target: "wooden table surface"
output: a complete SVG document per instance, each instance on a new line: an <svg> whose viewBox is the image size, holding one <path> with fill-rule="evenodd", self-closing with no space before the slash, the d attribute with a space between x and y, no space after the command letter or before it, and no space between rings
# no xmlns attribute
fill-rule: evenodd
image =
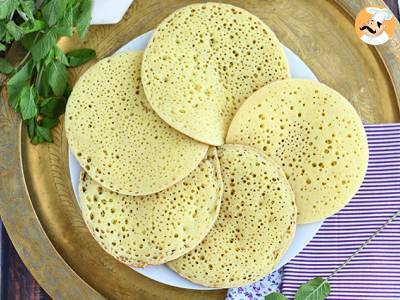
<svg viewBox="0 0 400 300"><path fill-rule="evenodd" d="M11 300L15 299L22 300L39 300L50 299L50 298L35 280L26 268L16 252L0 220L0 258L1 256L0 265L0 299L5 300ZM390 7L394 14L399 18L399 11L398 0L385 0L386 4Z"/></svg>

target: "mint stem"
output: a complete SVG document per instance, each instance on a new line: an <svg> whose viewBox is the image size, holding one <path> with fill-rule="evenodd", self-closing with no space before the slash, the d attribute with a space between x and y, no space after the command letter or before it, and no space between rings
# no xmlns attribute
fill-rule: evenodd
<svg viewBox="0 0 400 300"><path fill-rule="evenodd" d="M42 76L44 69L44 67L42 66L40 66L40 70L37 77L36 78L35 85L38 90L39 88L39 87Z"/></svg>
<svg viewBox="0 0 400 300"><path fill-rule="evenodd" d="M21 61L16 67L15 69L18 70L26 61L29 57L30 55L30 51L27 52L27 53Z"/></svg>
<svg viewBox="0 0 400 300"><path fill-rule="evenodd" d="M15 68L18 72L18 70L22 65L23 67L23 65L29 57L31 53L30 50L29 50L24 57ZM40 32L38 32L35 36L33 43L34 44L36 42Z"/></svg>
<svg viewBox="0 0 400 300"><path fill-rule="evenodd" d="M374 232L372 236L368 239L357 249L355 253L354 253L344 262L338 267L337 267L335 271L328 276L325 280L326 281L330 280L330 279L340 271L345 266L369 244L381 231L397 217L400 216L400 210L399 210L390 218L378 229Z"/></svg>

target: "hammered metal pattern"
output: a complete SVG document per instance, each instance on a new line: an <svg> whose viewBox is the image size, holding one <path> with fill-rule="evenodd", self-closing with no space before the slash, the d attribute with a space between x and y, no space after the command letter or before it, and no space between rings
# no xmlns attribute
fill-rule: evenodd
<svg viewBox="0 0 400 300"><path fill-rule="evenodd" d="M74 197L68 171L67 144L62 124L54 132L54 144L34 146L30 144L25 130L21 130L20 121L11 110L5 100L0 100L0 214L17 250L27 266L46 291L55 299L98 299L104 297L114 299L224 299L226 291L196 291L173 288L148 279L119 263L101 249L91 236L84 223ZM299 55L310 67L321 81L338 90L350 100L366 122L400 122L400 113L396 94L400 96L400 25L396 24L395 35L391 42L376 48L363 44L354 33L353 18L361 8L373 4L383 5L383 1L345 0L330 1L288 0L252 0L244 2L235 0L228 2L247 9L268 23L283 43ZM175 1L135 0L122 22L116 25L92 26L85 41L79 41L75 38L61 40L59 45L66 49L82 46L95 48L100 59L111 54L121 46L137 36L155 27L163 18L176 9L194 1ZM72 84L90 65L72 70L70 78Z"/></svg>

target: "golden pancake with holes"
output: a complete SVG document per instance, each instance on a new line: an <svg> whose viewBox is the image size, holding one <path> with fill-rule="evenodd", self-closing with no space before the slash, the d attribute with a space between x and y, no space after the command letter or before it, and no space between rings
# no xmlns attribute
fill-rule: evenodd
<svg viewBox="0 0 400 300"><path fill-rule="evenodd" d="M235 116L229 129L227 137L227 142L243 144L255 147L281 165L294 191L298 210L298 222L304 224L322 220L340 210L354 195L362 183L368 165L368 146L365 132L360 118L350 102L337 92L322 83L314 81L295 79L290 79L269 84L255 93L244 103Z"/></svg>
<svg viewBox="0 0 400 300"><path fill-rule="evenodd" d="M220 213L214 226L202 242L190 252L179 258L168 263L168 266L182 276L196 283L211 287L226 288L242 286L256 281L271 272L288 248L293 238L296 226L296 209L293 192L281 168L271 160L252 148L240 145L224 145L218 149L218 156L220 161L224 190Z"/></svg>
<svg viewBox="0 0 400 300"><path fill-rule="evenodd" d="M142 79L146 96L150 104L160 117L173 127L196 140L212 145L222 145L230 123L239 106L255 91L270 82L287 78L289 74L287 61L282 46L271 29L256 16L243 9L227 4L210 2L206 3L189 5L174 12L157 27L145 51L142 70Z"/></svg>
<svg viewBox="0 0 400 300"><path fill-rule="evenodd" d="M142 52L129 52L103 59L94 65L80 77L72 92L67 104L65 116L65 128L69 146L82 167L96 181L105 187L115 192L130 195L144 195L154 193L169 187L178 182L194 170L206 154L208 146L191 139L175 130L163 121L150 107L143 92L140 75Z"/></svg>
<svg viewBox="0 0 400 300"><path fill-rule="evenodd" d="M82 171L80 185L80 203L83 217L90 231L94 237L107 252L122 262L131 266L138 267L161 264L176 258L188 252L200 242L210 230L216 219L219 211L222 194L222 182L219 164L215 147L210 149L208 154L198 167L183 180L169 188L158 193L145 196L129 196L116 193L104 188Z"/></svg>

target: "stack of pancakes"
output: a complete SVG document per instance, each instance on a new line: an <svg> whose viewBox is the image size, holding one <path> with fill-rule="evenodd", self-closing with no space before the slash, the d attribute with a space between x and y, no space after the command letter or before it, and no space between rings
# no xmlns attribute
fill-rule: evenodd
<svg viewBox="0 0 400 300"><path fill-rule="evenodd" d="M187 6L173 13L159 25L144 52L128 52L103 59L91 67L76 83L67 105L65 123L69 145L82 167L80 183L80 201L83 217L91 233L105 250L123 263L137 267L167 263L170 268L191 281L210 287L235 287L254 282L271 271L291 244L297 225L319 221L339 211L354 195L361 183L367 167L368 149L366 138L360 118L349 102L337 92L319 82L290 79L287 61L280 42L268 26L255 16L240 8L225 4L207 3Z"/></svg>

